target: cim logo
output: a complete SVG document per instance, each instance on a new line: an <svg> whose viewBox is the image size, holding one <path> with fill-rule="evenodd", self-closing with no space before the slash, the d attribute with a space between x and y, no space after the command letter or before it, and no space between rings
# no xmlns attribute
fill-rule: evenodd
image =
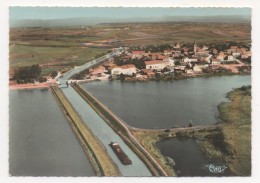
<svg viewBox="0 0 260 183"><path fill-rule="evenodd" d="M205 165L205 168L209 170L210 172L215 173L224 173L224 172L227 167L224 165L220 165L208 164L210 165Z"/></svg>

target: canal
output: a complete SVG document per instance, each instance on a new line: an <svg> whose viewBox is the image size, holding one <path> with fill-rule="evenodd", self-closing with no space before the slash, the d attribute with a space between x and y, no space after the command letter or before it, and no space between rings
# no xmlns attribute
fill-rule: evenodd
<svg viewBox="0 0 260 183"><path fill-rule="evenodd" d="M162 81L160 82L153 81L149 82L125 82L115 81L95 82L85 83L81 85L96 97L119 117L131 126L138 128L156 128L179 127L187 126L191 121L194 126L216 124L218 121L218 111L217 106L222 102L227 101L226 94L234 88L240 87L244 85L251 85L251 76L247 75L236 76L229 76L187 79L169 82Z"/></svg>
<svg viewBox="0 0 260 183"><path fill-rule="evenodd" d="M123 176L152 176L149 170L143 162L139 158L125 143L115 131L98 115L80 95L70 86L67 88L61 88L65 96L66 96L80 116L86 124L91 130L94 134L102 143L106 149L108 153L112 159L118 167L120 171ZM122 149L132 161L132 165L123 165L118 158L109 145L112 142L117 142Z"/></svg>
<svg viewBox="0 0 260 183"><path fill-rule="evenodd" d="M26 90L13 90L9 91L9 112L10 116L9 129L9 173L13 176L95 176L95 173L89 161L77 139L62 113L54 97L48 89L28 89Z"/></svg>

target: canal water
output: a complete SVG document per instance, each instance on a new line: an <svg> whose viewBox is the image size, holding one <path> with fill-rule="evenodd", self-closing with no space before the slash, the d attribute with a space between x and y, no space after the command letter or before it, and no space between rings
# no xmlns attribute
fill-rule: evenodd
<svg viewBox="0 0 260 183"><path fill-rule="evenodd" d="M179 139L175 138L173 139L162 141L160 141L156 143L157 146L160 150L162 155L169 157L174 160L175 164L176 165L172 165L178 176L231 176L230 172L221 159L213 159L211 160L206 158L204 154L200 151L198 147L195 139Z"/></svg>
<svg viewBox="0 0 260 183"><path fill-rule="evenodd" d="M240 87L244 85L251 85L251 77L248 75L238 75L236 76L229 76L187 79L169 82L162 81L158 82L154 81L146 82L130 82L110 81L85 83L81 85L89 91L118 116L128 124L131 126L139 128L156 128L179 127L187 126L191 121L194 126L217 124L218 111L217 106L222 102L227 101L226 94L234 88Z"/></svg>
<svg viewBox="0 0 260 183"><path fill-rule="evenodd" d="M10 118L9 129L9 173L13 176L95 176L95 173L89 161L77 139L62 113L55 99L48 89L30 89L26 90L11 90L9 93L10 100L9 109Z"/></svg>
<svg viewBox="0 0 260 183"><path fill-rule="evenodd" d="M108 153L118 167L120 171L123 176L151 176L149 169L145 165L138 157L125 143L109 125L97 114L73 88L70 86L67 88L61 88L63 92L78 113L86 124L91 130L94 134L102 143L106 149ZM112 142L117 142L122 149L132 161L132 165L123 165L118 158L109 145Z"/></svg>

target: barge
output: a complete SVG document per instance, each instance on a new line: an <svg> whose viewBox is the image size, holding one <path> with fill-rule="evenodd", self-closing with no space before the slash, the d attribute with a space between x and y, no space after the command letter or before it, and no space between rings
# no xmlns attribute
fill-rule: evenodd
<svg viewBox="0 0 260 183"><path fill-rule="evenodd" d="M122 164L127 165L133 164L132 163L132 162L124 152L118 144L118 143L111 142L109 145L110 145L114 152L122 163Z"/></svg>

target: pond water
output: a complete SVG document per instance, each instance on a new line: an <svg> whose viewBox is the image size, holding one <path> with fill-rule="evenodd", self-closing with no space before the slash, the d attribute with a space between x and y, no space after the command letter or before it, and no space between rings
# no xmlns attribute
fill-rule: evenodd
<svg viewBox="0 0 260 183"><path fill-rule="evenodd" d="M125 82L115 81L95 82L85 83L81 85L89 91L118 116L128 124L131 126L139 128L157 128L178 127L187 126L191 121L194 126L215 124L217 123L218 111L217 106L222 102L227 101L226 94L234 88L240 87L244 85L251 85L251 75L237 75L235 76L229 76L187 79L169 82L162 81L158 82L154 81L148 82Z"/></svg>
<svg viewBox="0 0 260 183"><path fill-rule="evenodd" d="M62 113L55 99L48 89L31 89L27 90L11 90L9 93L10 100L9 111L10 116L9 129L9 173L13 176L95 176L95 173L89 161L77 139Z"/></svg>
<svg viewBox="0 0 260 183"><path fill-rule="evenodd" d="M172 158L174 160L175 164L172 165L178 176L229 176L231 175L228 169L221 159L216 159L210 160L205 157L205 156L199 149L195 140L196 139L179 139L176 138L168 140L155 143L160 150L162 155Z"/></svg>

